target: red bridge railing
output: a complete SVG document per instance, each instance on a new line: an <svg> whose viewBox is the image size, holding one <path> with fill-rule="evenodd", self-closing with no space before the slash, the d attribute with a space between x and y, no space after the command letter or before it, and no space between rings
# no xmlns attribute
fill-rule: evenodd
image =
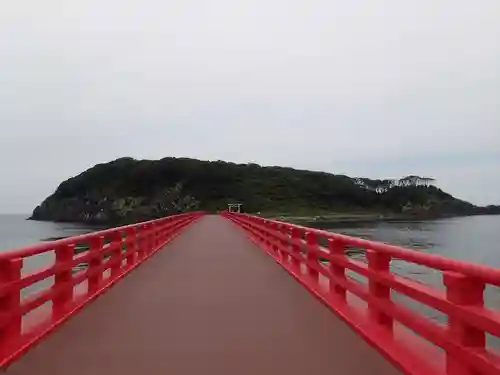
<svg viewBox="0 0 500 375"><path fill-rule="evenodd" d="M160 219L44 243L14 251L0 253L0 369L12 361L63 322L152 255L178 234L182 229L203 214L198 212L172 216ZM23 263L39 256L47 257L48 263L43 268L29 273L23 272ZM23 292L32 288L37 290L23 298Z"/></svg>
<svg viewBox="0 0 500 375"><path fill-rule="evenodd" d="M500 336L500 314L496 311L485 307L483 295L485 285L500 286L500 270L402 248L277 221L247 215L224 212L225 216L244 229L252 240L266 251L302 284L390 360L407 373L424 375L444 373L451 375L500 374L500 361L497 353L486 345L486 335ZM422 283L397 274L390 267L392 258L398 260L431 268L442 275L443 288ZM403 295L414 301L444 313L447 317L445 322L438 322L411 308L406 304L393 298L396 294ZM363 248L366 256L366 262L349 257L345 250L350 247Z"/></svg>

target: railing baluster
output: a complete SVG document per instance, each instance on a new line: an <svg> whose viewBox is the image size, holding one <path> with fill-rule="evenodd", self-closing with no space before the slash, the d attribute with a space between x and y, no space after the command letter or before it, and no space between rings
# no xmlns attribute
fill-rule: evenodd
<svg viewBox="0 0 500 375"><path fill-rule="evenodd" d="M112 240L111 244L116 247L111 254L110 262L112 262L110 278L113 279L117 277L121 273L121 269L123 261L123 255L122 257L123 249L123 239L121 231L116 231L112 236L111 240Z"/></svg>
<svg viewBox="0 0 500 375"><path fill-rule="evenodd" d="M126 257L126 266L129 267L133 266L135 262L136 258L137 237L136 236L136 227L131 227L126 230L126 240L127 244Z"/></svg>
<svg viewBox="0 0 500 375"><path fill-rule="evenodd" d="M280 233L285 237L280 241L281 243L281 247L280 251L282 260L284 264L288 264L289 262L289 255L288 251L290 247L289 242L288 236L289 234L289 229L285 224L281 224L280 227Z"/></svg>
<svg viewBox="0 0 500 375"><path fill-rule="evenodd" d="M145 225L146 231L146 235L145 240L146 238L145 245L145 256L149 255L152 252L153 248L153 238L152 223L148 223Z"/></svg>
<svg viewBox="0 0 500 375"><path fill-rule="evenodd" d="M260 226L256 226L254 223L250 222L244 222L245 227L244 228L246 231L252 235L252 237L257 244L257 245L261 246L264 242L264 232Z"/></svg>
<svg viewBox="0 0 500 375"><path fill-rule="evenodd" d="M158 224L158 232L157 236L158 246L163 245L165 241L165 228L167 224L167 222L165 221L163 221Z"/></svg>
<svg viewBox="0 0 500 375"><path fill-rule="evenodd" d="M150 254L151 254L154 248L154 238L153 225L152 223L148 223L146 226L147 229L146 234L146 249L145 254L146 256Z"/></svg>
<svg viewBox="0 0 500 375"><path fill-rule="evenodd" d="M443 271L443 282L447 288L446 295L448 300L455 304L463 306L471 306L484 307L484 283L480 281L456 272ZM469 324L457 316L448 316L448 324L449 332L455 342L464 347L479 349L484 349L486 344L484 332ZM448 375L476 375L479 373L466 366L456 357L449 353L446 358L446 370Z"/></svg>
<svg viewBox="0 0 500 375"><path fill-rule="evenodd" d="M291 263L292 261L292 267L297 273L301 273L301 263L302 263L300 259L302 259L301 246L297 243L301 240L302 231L296 227L292 227L291 233L292 245L292 254L296 256L292 256ZM298 257L299 259L296 258Z"/></svg>
<svg viewBox="0 0 500 375"><path fill-rule="evenodd" d="M148 241L148 245L149 243L147 255L148 253L148 255L152 253L156 248L156 232L155 223L151 223L149 224Z"/></svg>
<svg viewBox="0 0 500 375"><path fill-rule="evenodd" d="M19 287L12 287L6 294L0 298L0 313L5 316L9 316L10 320L6 322L4 326L0 328L0 350L5 351L9 345L13 345L21 336L22 318L20 311L21 296ZM20 281L21 277L21 272L23 264L23 260L19 258L11 259L0 260L0 285L5 286L16 281Z"/></svg>
<svg viewBox="0 0 500 375"><path fill-rule="evenodd" d="M266 229L268 229L264 226L261 226L265 223L261 223L258 228L257 231L259 237L259 241L260 245L265 251L267 248L267 234Z"/></svg>
<svg viewBox="0 0 500 375"><path fill-rule="evenodd" d="M90 274L88 281L88 289L89 293L93 293L98 290L101 284L103 277L102 262L103 264L103 256L102 251L104 243L104 239L101 235L92 239L90 243L89 253L93 256L89 262L88 271Z"/></svg>
<svg viewBox="0 0 500 375"><path fill-rule="evenodd" d="M272 254L272 247L270 239L271 238L267 231L264 233L264 237L265 239L263 245L264 249L268 252ZM264 223L265 229L268 230L272 230L272 224L267 220L265 220Z"/></svg>
<svg viewBox="0 0 500 375"><path fill-rule="evenodd" d="M137 226L137 236L138 240L137 249L137 257L138 261L142 260L144 258L146 245L146 231L147 229L145 224L140 224L142 225Z"/></svg>
<svg viewBox="0 0 500 375"><path fill-rule="evenodd" d="M150 228L151 228L149 223L145 224L143 225L144 231L143 233L144 235L143 239L144 239L143 243L142 252L142 258L146 257L150 252L151 250L151 232Z"/></svg>
<svg viewBox="0 0 500 375"><path fill-rule="evenodd" d="M160 243L159 238L159 234L161 226L159 223L152 223L152 250L156 250L159 247Z"/></svg>
<svg viewBox="0 0 500 375"><path fill-rule="evenodd" d="M344 244L338 241L332 239L328 239L328 247L331 255L336 255L340 256L345 257L345 248ZM335 280L330 279L330 293L341 300L341 301L346 302L346 289L342 286L334 281ZM333 261L330 261L330 272L335 279L340 280L346 280L345 268L343 266L339 265Z"/></svg>
<svg viewBox="0 0 500 375"><path fill-rule="evenodd" d="M141 241L139 247L139 252L138 257L141 261L147 255L149 247L149 228L147 223L140 225L140 227Z"/></svg>
<svg viewBox="0 0 500 375"><path fill-rule="evenodd" d="M275 235L279 234L279 231L278 224L274 223L271 222L270 225L271 231L270 242L272 251L274 255L275 256L279 258L281 254L280 254L278 245L277 244L277 240L275 236Z"/></svg>
<svg viewBox="0 0 500 375"><path fill-rule="evenodd" d="M166 243L169 240L170 236L170 229L169 229L171 224L170 220L166 220L163 224L162 235L162 243Z"/></svg>
<svg viewBox="0 0 500 375"><path fill-rule="evenodd" d="M306 252L307 266L308 274L310 278L317 282L319 278L319 273L314 268L310 266L310 262L311 263L318 265L317 253L318 249L318 240L316 234L312 232L306 232L307 251Z"/></svg>
<svg viewBox="0 0 500 375"><path fill-rule="evenodd" d="M69 263L73 260L75 245L73 244L58 246L55 250L55 267L62 268L55 274L54 283L55 288L60 289L59 294L53 299L53 315L61 315L73 300L73 292L74 286L72 282L72 268Z"/></svg>
<svg viewBox="0 0 500 375"><path fill-rule="evenodd" d="M254 228L253 229L254 233L256 234L257 244L262 247L265 248L265 244L266 236L265 231L262 226L263 222L255 223L250 220L248 220L248 225L249 225Z"/></svg>
<svg viewBox="0 0 500 375"><path fill-rule="evenodd" d="M166 242L170 240L172 231L172 222L169 220L166 225L164 236L164 242Z"/></svg>
<svg viewBox="0 0 500 375"><path fill-rule="evenodd" d="M371 249L366 249L366 257L368 261L368 265L370 270L377 273L389 273L391 257L384 253L377 252ZM370 278L369 279L368 283L369 285L369 291L372 296L376 298L385 300L390 303L391 295L391 289L388 287ZM387 329L392 331L393 325L393 318L382 312L372 305L369 305L369 311L370 317L375 323L380 325Z"/></svg>

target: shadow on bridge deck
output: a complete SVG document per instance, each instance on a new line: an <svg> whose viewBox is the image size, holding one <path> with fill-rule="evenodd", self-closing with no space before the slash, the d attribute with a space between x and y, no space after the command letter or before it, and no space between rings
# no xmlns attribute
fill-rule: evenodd
<svg viewBox="0 0 500 375"><path fill-rule="evenodd" d="M222 217L207 216L195 223L169 245L68 322L6 370L7 375L21 375L176 374L236 374L241 375L292 374L379 374L390 375L399 373L396 369L310 294L267 255L248 241L243 233Z"/></svg>

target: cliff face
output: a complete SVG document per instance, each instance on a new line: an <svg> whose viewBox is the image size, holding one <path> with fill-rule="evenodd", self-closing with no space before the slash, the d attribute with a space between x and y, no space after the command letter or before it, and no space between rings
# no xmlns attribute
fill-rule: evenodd
<svg viewBox="0 0 500 375"><path fill-rule="evenodd" d="M464 215L480 213L500 213L500 207L496 206L481 208L457 199L435 187L427 184L433 180L412 176L397 180L376 180L352 178L346 176L278 167L262 167L255 164L237 164L218 161L212 162L181 158L166 158L156 161L122 158L111 162L97 165L82 173L61 183L55 192L41 203L33 212L32 219L41 220L98 223L125 223L154 218L195 209L214 210L227 208L227 203L242 202L247 212L265 211L270 212L312 212L365 210L379 212L401 212L434 216L447 215Z"/></svg>

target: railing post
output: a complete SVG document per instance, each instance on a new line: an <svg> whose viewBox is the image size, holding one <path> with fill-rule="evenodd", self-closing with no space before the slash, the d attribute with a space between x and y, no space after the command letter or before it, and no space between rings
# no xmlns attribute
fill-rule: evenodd
<svg viewBox="0 0 500 375"><path fill-rule="evenodd" d="M255 238L257 242L258 245L264 247L265 245L265 232L263 228L264 224L263 222L258 222L252 223L252 222L248 225L252 225L254 228ZM236 224L241 225L238 221Z"/></svg>
<svg viewBox="0 0 500 375"><path fill-rule="evenodd" d="M317 282L319 278L319 273L315 269L311 267L310 263L318 265L317 253L318 247L318 242L316 234L312 232L306 232L307 251L306 252L307 265L308 273L311 278Z"/></svg>
<svg viewBox="0 0 500 375"><path fill-rule="evenodd" d="M146 241L147 240L146 235L147 235L146 228L144 224L141 224L136 227L137 229L137 240L138 238L137 245L137 254L136 261L139 261L143 259L145 253Z"/></svg>
<svg viewBox="0 0 500 375"><path fill-rule="evenodd" d="M176 218L173 218L171 224L170 230L170 234L169 239L172 239L174 236L176 231L179 226L179 224Z"/></svg>
<svg viewBox="0 0 500 375"><path fill-rule="evenodd" d="M288 226L284 224L280 224L280 232L281 234L284 238L280 241L281 243L280 254L281 252L281 258L284 264L288 264L290 259L288 251L290 249L289 242L289 230Z"/></svg>
<svg viewBox="0 0 500 375"><path fill-rule="evenodd" d="M139 235L140 239L138 251L138 256L139 260L141 260L146 256L149 245L149 240L148 225L146 224L141 224L139 228Z"/></svg>
<svg viewBox="0 0 500 375"><path fill-rule="evenodd" d="M267 247L267 241L266 224L263 222L259 223L257 223L258 227L256 229L258 244L260 246L265 250L267 251L266 245Z"/></svg>
<svg viewBox="0 0 500 375"><path fill-rule="evenodd" d="M7 291L0 299L0 313L6 316L10 316L10 321L6 322L4 326L0 328L0 348L3 350L11 344L19 339L21 335L22 319L20 312L21 295L20 294L20 287L14 287ZM0 260L0 285L5 286L15 282L19 282L21 278L21 273L23 262L19 257L18 259L12 259Z"/></svg>
<svg viewBox="0 0 500 375"><path fill-rule="evenodd" d="M144 224L143 229L144 227L144 240L142 250L143 251L142 258L143 258L148 255L151 249L151 227L150 223L146 223L148 224Z"/></svg>
<svg viewBox="0 0 500 375"><path fill-rule="evenodd" d="M301 251L301 247L299 243L300 240L301 242L301 237L302 231L296 227L292 227L291 234L292 245L291 247L292 251L292 255L291 259L292 267L296 272L300 274L301 272L301 260L299 259L303 259L303 257Z"/></svg>
<svg viewBox="0 0 500 375"><path fill-rule="evenodd" d="M75 245L73 244L58 246L55 250L55 264L57 268L59 268L58 272L55 274L54 283L55 288L59 290L58 294L53 300L53 314L56 315L62 314L64 311L73 300L73 292L74 286L72 282L72 267L71 262L73 261Z"/></svg>
<svg viewBox="0 0 500 375"><path fill-rule="evenodd" d="M253 223L256 227L256 233L257 237L258 245L264 248L265 250L266 242L265 224L264 220L260 220Z"/></svg>
<svg viewBox="0 0 500 375"><path fill-rule="evenodd" d="M169 227L171 222L168 217L166 220L161 223L160 239L160 243L161 245L165 244L168 240L169 236Z"/></svg>
<svg viewBox="0 0 500 375"><path fill-rule="evenodd" d="M484 290L485 286L483 282L456 272L448 271L443 271L443 282L447 289L446 294L448 300L454 304L464 306L471 306L484 307ZM474 327L458 317L449 314L448 319L448 326L449 332L455 342L464 347L478 349L484 349L486 344L484 332ZM459 358L454 357L449 353L447 353L446 360L446 370L448 375L476 375L479 373L464 365Z"/></svg>
<svg viewBox="0 0 500 375"><path fill-rule="evenodd" d="M170 230L171 220L170 218L164 222L161 236L162 237L161 241L163 245L164 244L169 240L170 234Z"/></svg>
<svg viewBox="0 0 500 375"><path fill-rule="evenodd" d="M175 225L175 220L171 219L170 220L168 223L167 231L166 232L166 236L165 240L166 242L171 240L173 236L173 229Z"/></svg>
<svg viewBox="0 0 500 375"><path fill-rule="evenodd" d="M168 220L164 222L163 226L162 235L162 244L164 244L169 240L170 236L170 227L172 222L170 218Z"/></svg>
<svg viewBox="0 0 500 375"><path fill-rule="evenodd" d="M146 257L150 252L152 247L151 246L152 239L151 236L151 225L151 223L144 224L143 229L144 227L144 240L142 250L142 258Z"/></svg>
<svg viewBox="0 0 500 375"><path fill-rule="evenodd" d="M171 233L170 238L173 238L176 232L179 227L179 223L177 219L173 217L171 225L170 232Z"/></svg>
<svg viewBox="0 0 500 375"><path fill-rule="evenodd" d="M183 219L175 218L173 222L172 235L173 236L177 235L176 234L181 228L185 226L185 219Z"/></svg>
<svg viewBox="0 0 500 375"><path fill-rule="evenodd" d="M270 222L270 228L272 233L270 237L270 247L272 250L273 255L277 257L279 259L281 254L280 254L278 245L276 243L277 241L274 235L279 233L278 225L275 223Z"/></svg>
<svg viewBox="0 0 500 375"><path fill-rule="evenodd" d="M330 285L330 293L341 300L341 301L346 302L346 289L341 285L335 282L335 279L342 281L342 280L346 280L345 269L343 266L339 265L334 261L330 260L330 272L334 279L329 281ZM343 243L339 241L332 239L328 239L328 247L331 255L345 257L345 247Z"/></svg>
<svg viewBox="0 0 500 375"><path fill-rule="evenodd" d="M102 250L104 245L104 241L103 237L99 236L93 238L90 242L90 247L89 252L92 256L89 263L88 270L90 274L88 281L88 290L90 294L98 290L103 278L103 272L102 268L103 260Z"/></svg>
<svg viewBox="0 0 500 375"><path fill-rule="evenodd" d="M110 278L113 279L117 277L120 274L123 261L123 239L121 230L116 232L112 234L112 245L116 247L111 254L110 261L112 262Z"/></svg>
<svg viewBox="0 0 500 375"><path fill-rule="evenodd" d="M149 239L150 237L149 245L149 249L148 254L149 254L153 253L156 249L156 242L157 244L156 235L156 222L155 224L154 222L149 224Z"/></svg>
<svg viewBox="0 0 500 375"><path fill-rule="evenodd" d="M265 250L271 254L272 254L273 251L270 239L270 235L266 231L272 229L271 223L266 220L263 222L264 230L265 228L263 235L264 239L263 244L264 250Z"/></svg>
<svg viewBox="0 0 500 375"><path fill-rule="evenodd" d="M137 243L136 231L136 227L126 228L126 267L130 267L134 265L136 259Z"/></svg>
<svg viewBox="0 0 500 375"><path fill-rule="evenodd" d="M259 241L259 231L251 222L245 221L243 222L242 222L240 227L253 239L257 241Z"/></svg>
<svg viewBox="0 0 500 375"><path fill-rule="evenodd" d="M376 273L388 273L390 270L390 265L391 257L387 254L375 251L371 249L366 249L366 257L368 261L369 270ZM369 291L372 297L382 300L389 304L391 297L391 289L388 287L370 278L368 279ZM372 320L377 324L388 330L392 331L393 327L393 318L382 312L370 303L369 305L369 313Z"/></svg>
<svg viewBox="0 0 500 375"><path fill-rule="evenodd" d="M159 246L159 233L161 229L161 224L159 223L155 222L153 223L152 224L152 250L155 251Z"/></svg>

